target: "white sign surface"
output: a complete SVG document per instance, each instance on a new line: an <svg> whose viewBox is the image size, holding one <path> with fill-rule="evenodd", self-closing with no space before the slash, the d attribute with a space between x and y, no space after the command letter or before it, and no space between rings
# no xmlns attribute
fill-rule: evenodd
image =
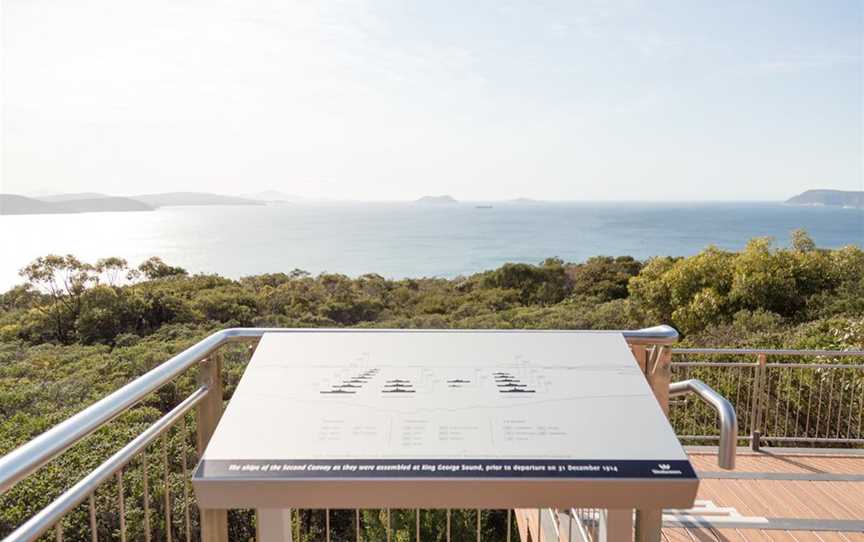
<svg viewBox="0 0 864 542"><path fill-rule="evenodd" d="M520 481L545 478L551 481L610 480L696 481L688 460L621 334L608 332L396 331L302 331L264 335L207 448L195 476L196 490L206 489L202 482L283 482L409 480L416 482L454 480Z"/></svg>

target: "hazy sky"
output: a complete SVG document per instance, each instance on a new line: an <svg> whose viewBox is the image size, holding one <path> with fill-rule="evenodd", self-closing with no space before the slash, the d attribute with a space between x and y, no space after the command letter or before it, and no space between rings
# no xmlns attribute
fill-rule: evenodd
<svg viewBox="0 0 864 542"><path fill-rule="evenodd" d="M864 189L862 121L862 1L595 1L548 3L492 1L326 2L183 0L3 0L3 45L2 192L33 194L90 190L120 194L176 190L240 193L271 189L314 197L369 199L403 199L445 192L464 199L527 197L555 199L778 199L812 187Z"/></svg>

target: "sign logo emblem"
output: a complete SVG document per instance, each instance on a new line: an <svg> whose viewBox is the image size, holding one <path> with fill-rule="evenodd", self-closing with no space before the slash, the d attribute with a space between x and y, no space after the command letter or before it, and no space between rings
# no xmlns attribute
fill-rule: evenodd
<svg viewBox="0 0 864 542"><path fill-rule="evenodd" d="M679 469L672 469L671 464L667 463L658 463L657 468L651 469L652 474L657 475L681 475L684 473Z"/></svg>

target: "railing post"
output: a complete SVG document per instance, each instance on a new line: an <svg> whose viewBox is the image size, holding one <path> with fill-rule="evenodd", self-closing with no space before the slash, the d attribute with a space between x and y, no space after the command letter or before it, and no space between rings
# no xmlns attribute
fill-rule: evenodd
<svg viewBox="0 0 864 542"><path fill-rule="evenodd" d="M197 436L196 440L198 456L201 457L217 425L222 413L223 406L222 377L222 355L218 352L214 352L200 363L199 367L198 380L199 385L206 385L209 391L197 408ZM201 542L227 542L228 538L226 510L200 509Z"/></svg>
<svg viewBox="0 0 864 542"><path fill-rule="evenodd" d="M669 408L669 388L671 381L671 371L672 351L670 346L657 344L647 350L645 370L647 380L663 412L668 416ZM635 538L637 542L657 542L661 541L662 519L662 509L638 509L636 513L635 530Z"/></svg>
<svg viewBox="0 0 864 542"><path fill-rule="evenodd" d="M647 375L646 361L647 357L647 351L644 345L635 344L630 346L631 351L636 361L643 373Z"/></svg>
<svg viewBox="0 0 864 542"><path fill-rule="evenodd" d="M601 509L599 521L597 542L631 542L634 538L634 513L632 509Z"/></svg>
<svg viewBox="0 0 864 542"><path fill-rule="evenodd" d="M660 542L662 538L662 509L640 509L636 511L635 532L635 542Z"/></svg>
<svg viewBox="0 0 864 542"><path fill-rule="evenodd" d="M763 396L762 389L767 370L766 368L767 356L763 352L758 355L758 361L755 370L755 380L753 386L753 391L751 415L751 449L757 452L760 448L761 430L763 406Z"/></svg>
<svg viewBox="0 0 864 542"><path fill-rule="evenodd" d="M660 345L655 345L649 352L647 367L647 378L650 386L654 394L664 413L668 416L669 402L669 386L671 382L671 362L672 352L670 346Z"/></svg>

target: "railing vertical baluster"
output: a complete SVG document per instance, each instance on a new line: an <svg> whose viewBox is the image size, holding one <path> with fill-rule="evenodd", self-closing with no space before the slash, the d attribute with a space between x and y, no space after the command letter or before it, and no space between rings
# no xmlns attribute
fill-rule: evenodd
<svg viewBox="0 0 864 542"><path fill-rule="evenodd" d="M389 508L387 508L386 511L386 536L387 542L391 542L391 535L392 537L391 528L391 512Z"/></svg>
<svg viewBox="0 0 864 542"><path fill-rule="evenodd" d="M851 438L851 431L854 418L855 390L855 383L854 374L853 372L850 387L850 400L849 415L848 417L846 439ZM860 404L859 406L859 416L860 414Z"/></svg>
<svg viewBox="0 0 864 542"><path fill-rule="evenodd" d="M717 386L722 387L725 391L726 389L733 390L734 388L736 373L734 367L729 370L724 370L721 375L717 376L723 380L718 382Z"/></svg>
<svg viewBox="0 0 864 542"><path fill-rule="evenodd" d="M451 510L447 508L446 515L446 540L447 542L451 542Z"/></svg>
<svg viewBox="0 0 864 542"><path fill-rule="evenodd" d="M743 433L746 437L751 434L752 424L753 420L750 418L751 412L752 390L748 387L744 393L744 403L743 408L739 409L736 404L736 410L740 410L743 422L739 427L739 433ZM751 369L748 367L739 367L739 376L743 382L745 380L745 374ZM751 378L749 382L749 386L752 387L753 383Z"/></svg>
<svg viewBox="0 0 864 542"><path fill-rule="evenodd" d="M755 366L755 383L753 391L752 410L753 425L751 435L751 448L755 451L759 450L762 430L761 426L762 422L762 413L763 407L762 403L763 396L762 392L763 382L765 378L767 358L765 354L762 353L757 355L757 362Z"/></svg>
<svg viewBox="0 0 864 542"><path fill-rule="evenodd" d="M568 509L567 514L567 542L573 542L573 513L572 515Z"/></svg>
<svg viewBox="0 0 864 542"><path fill-rule="evenodd" d="M750 426L751 448L754 450L758 450L759 446L759 431L757 423L757 417L759 393L758 389L759 387L760 369L757 357L757 362L753 364L753 379L751 383L750 416Z"/></svg>
<svg viewBox="0 0 864 542"><path fill-rule="evenodd" d="M328 507L325 511L325 534L326 542L330 542L331 538L330 529L330 510Z"/></svg>
<svg viewBox="0 0 864 542"><path fill-rule="evenodd" d="M740 367L736 367L735 370L737 374L737 381L735 386L736 390L736 395L735 404L736 410L740 403L741 389L742 372Z"/></svg>
<svg viewBox="0 0 864 542"><path fill-rule="evenodd" d="M831 417L833 401L834 370L830 369L826 369L830 372L830 376L828 390L828 399L829 397L828 408L826 418L826 427L825 436L827 439L830 435L831 423Z"/></svg>
<svg viewBox="0 0 864 542"><path fill-rule="evenodd" d="M88 501L89 515L91 534L91 542L98 542L98 530L96 518L96 513L95 498L93 493L90 493Z"/></svg>
<svg viewBox="0 0 864 542"><path fill-rule="evenodd" d="M713 411L706 415L705 408L701 401L693 401L692 399L688 399L692 404L694 412L693 419L693 434L698 435L706 434L706 425L714 421L708 422L708 416L713 416ZM688 378L705 378L705 375L699 370L697 369L693 372L696 373Z"/></svg>
<svg viewBox="0 0 864 542"><path fill-rule="evenodd" d="M691 405L694 412L692 417L693 429L692 433L696 435L704 434L705 407L701 401L694 401L690 398L686 399ZM697 374L691 375L688 372L688 378L698 378L703 376L698 369L693 371Z"/></svg>
<svg viewBox="0 0 864 542"><path fill-rule="evenodd" d="M858 411L859 415L858 419L857 434L856 438L862 438L862 422L864 422L864 379L862 379L859 386L861 390L859 397L859 407Z"/></svg>
<svg viewBox="0 0 864 542"><path fill-rule="evenodd" d="M784 425L783 434L784 437L788 436L788 432L789 410L790 402L789 395L791 391L792 385L791 381L792 377L791 371L786 371L786 387L783 393L784 400L785 404Z"/></svg>
<svg viewBox="0 0 864 542"><path fill-rule="evenodd" d="M165 533L167 542L172 542L171 515L170 482L170 476L168 457L168 436L167 431L162 436L162 448L164 476L164 501Z"/></svg>
<svg viewBox="0 0 864 542"><path fill-rule="evenodd" d="M794 429L796 434L800 432L800 427L799 422L802 404L803 379L798 374L797 382L798 380L798 386L796 398L796 413L794 425Z"/></svg>
<svg viewBox="0 0 864 542"><path fill-rule="evenodd" d="M146 448L141 452L142 468L143 498L143 525L145 542L151 542L150 510L149 481L148 462Z"/></svg>
<svg viewBox="0 0 864 542"><path fill-rule="evenodd" d="M506 542L511 542L511 536L512 514L512 509L507 508L507 523L506 538Z"/></svg>
<svg viewBox="0 0 864 542"><path fill-rule="evenodd" d="M774 418L773 431L766 428L766 434L780 437L783 436L779 422L783 405L781 402L783 399L783 381L784 371L768 369L768 375L775 374L775 384L773 388L769 385L768 390L775 390L774 394L776 397L775 403L773 409Z"/></svg>
<svg viewBox="0 0 864 542"><path fill-rule="evenodd" d="M481 542L481 510L477 508L476 515L476 540L477 542Z"/></svg>
<svg viewBox="0 0 864 542"><path fill-rule="evenodd" d="M542 529L542 509L538 507L537 512L537 538L538 542L543 542Z"/></svg>
<svg viewBox="0 0 864 542"><path fill-rule="evenodd" d="M761 371L762 375L760 379L759 413L759 420L760 436L770 435L771 395L771 388L770 371L764 366Z"/></svg>
<svg viewBox="0 0 864 542"><path fill-rule="evenodd" d="M191 542L191 522L189 506L189 479L187 465L186 449L187 439L187 431L185 421L185 415L178 422L180 429L180 434L181 448L180 452L182 473L183 489L184 530L185 538L185 542Z"/></svg>
<svg viewBox="0 0 864 542"><path fill-rule="evenodd" d="M810 418L812 403L814 384L811 378L808 384L808 399L806 413L805 429L804 438L809 437L810 427Z"/></svg>
<svg viewBox="0 0 864 542"><path fill-rule="evenodd" d="M539 507L537 510L537 542L543 542L543 511Z"/></svg>
<svg viewBox="0 0 864 542"><path fill-rule="evenodd" d="M357 542L360 542L360 509L355 507L354 512L354 534ZM299 541L300 539L298 536L297 540Z"/></svg>
<svg viewBox="0 0 864 542"><path fill-rule="evenodd" d="M120 527L120 538L121 542L126 542L126 526L125 513L124 490L122 472L123 474L122 468L116 472L118 499L118 503Z"/></svg>
<svg viewBox="0 0 864 542"><path fill-rule="evenodd" d="M688 424L690 420L689 410L689 406L686 399L680 402L681 418L681 432L684 434L689 434L691 431L688 430ZM686 378L688 367L681 367L681 380L686 380Z"/></svg>
<svg viewBox="0 0 864 542"><path fill-rule="evenodd" d="M63 536L62 520L55 525L55 538L56 542L63 542L64 539Z"/></svg>
<svg viewBox="0 0 864 542"><path fill-rule="evenodd" d="M419 508L415 510L415 542L419 542L420 540L420 510Z"/></svg>
<svg viewBox="0 0 864 542"><path fill-rule="evenodd" d="M782 372L778 371L769 371L777 374L776 381L776 394L777 398L775 402L774 413L774 436L782 436L779 427L779 419L781 407L780 401L782 396ZM771 388L769 385L769 391Z"/></svg>
<svg viewBox="0 0 864 542"><path fill-rule="evenodd" d="M684 408L683 416L684 414L684 423L682 427L685 433L698 434L698 430L696 427L696 423L692 414L691 416L691 404L686 396L683 401ZM684 367L684 374L682 380L686 380L690 378L690 367ZM688 422L691 429L687 431Z"/></svg>
<svg viewBox="0 0 864 542"><path fill-rule="evenodd" d="M755 387L755 368L753 365L741 368L741 373L749 375L749 388L745 394L747 403L746 409L744 414L747 418L747 424L743 429L745 436L751 435L754 427L753 410L753 397L754 395L753 390Z"/></svg>
<svg viewBox="0 0 864 542"><path fill-rule="evenodd" d="M300 509L296 509L296 541L300 541L301 528L302 514Z"/></svg>
<svg viewBox="0 0 864 542"><path fill-rule="evenodd" d="M360 518L360 509L355 509L355 526L356 542L361 542ZM298 534L298 542L299 542L299 532Z"/></svg>
<svg viewBox="0 0 864 542"><path fill-rule="evenodd" d="M840 380L841 382L838 401L837 422L836 421L837 431L836 438L841 438L840 430L842 417L843 400L844 390L844 377L842 372L841 373ZM850 411L850 418L851 416L851 409ZM839 371L842 371L840 368Z"/></svg>
<svg viewBox="0 0 864 542"><path fill-rule="evenodd" d="M555 514L554 518L557 526L559 541L563 533L563 526L561 522L561 516L562 510L557 508L553 510L555 510Z"/></svg>
<svg viewBox="0 0 864 542"><path fill-rule="evenodd" d="M818 437L820 432L822 404L822 393L824 382L824 380L821 375L817 375L819 376L819 389L817 399L817 413L815 425L814 430L814 437Z"/></svg>
<svg viewBox="0 0 864 542"><path fill-rule="evenodd" d="M783 408L783 397L785 397L783 389L783 375L785 374L782 370L778 369L775 371L771 371L777 374L777 382L775 395L777 396L777 400L774 403L774 436L781 437L785 434L780 429L780 420L781 416L780 412Z"/></svg>

